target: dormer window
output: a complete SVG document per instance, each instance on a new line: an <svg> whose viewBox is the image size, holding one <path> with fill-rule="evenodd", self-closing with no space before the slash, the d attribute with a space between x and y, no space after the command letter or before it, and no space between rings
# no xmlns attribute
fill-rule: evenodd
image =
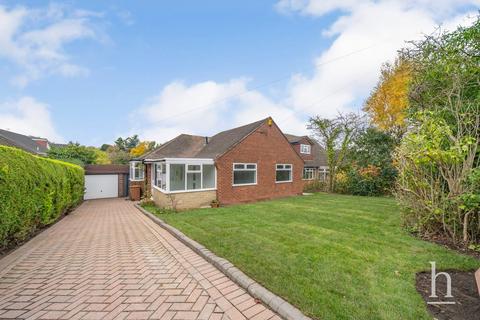
<svg viewBox="0 0 480 320"><path fill-rule="evenodd" d="M303 154L311 154L311 145L305 144L301 144L300 147L300 153Z"/></svg>

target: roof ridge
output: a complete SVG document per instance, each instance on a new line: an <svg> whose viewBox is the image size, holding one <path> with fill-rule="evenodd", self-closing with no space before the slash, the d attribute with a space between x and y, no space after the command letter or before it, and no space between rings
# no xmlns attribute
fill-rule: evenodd
<svg viewBox="0 0 480 320"><path fill-rule="evenodd" d="M222 133L224 133L239 129L243 128L250 125L254 124L258 122L259 124L262 123L272 117L266 117L268 118L263 118L263 119L252 122L236 127L222 131L219 132L212 136L213 137Z"/></svg>

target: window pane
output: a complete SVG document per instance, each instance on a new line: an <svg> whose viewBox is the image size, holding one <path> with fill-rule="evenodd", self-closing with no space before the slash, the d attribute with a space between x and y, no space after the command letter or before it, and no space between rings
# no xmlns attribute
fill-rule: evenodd
<svg viewBox="0 0 480 320"><path fill-rule="evenodd" d="M234 167L234 169L244 169L245 165L243 164L235 164Z"/></svg>
<svg viewBox="0 0 480 320"><path fill-rule="evenodd" d="M187 190L190 190L201 189L201 173L188 173L187 171Z"/></svg>
<svg viewBox="0 0 480 320"><path fill-rule="evenodd" d="M287 169L291 169L291 165L287 164L289 165L285 165L284 168Z"/></svg>
<svg viewBox="0 0 480 320"><path fill-rule="evenodd" d="M278 170L280 171L276 171L276 180L277 182L284 181L290 181L291 179L291 171L289 170Z"/></svg>
<svg viewBox="0 0 480 320"><path fill-rule="evenodd" d="M241 184L256 183L256 171L234 171L234 184Z"/></svg>
<svg viewBox="0 0 480 320"><path fill-rule="evenodd" d="M254 164L249 164L245 167L247 167L247 169L255 169L256 167L256 165Z"/></svg>
<svg viewBox="0 0 480 320"><path fill-rule="evenodd" d="M188 165L188 171L200 171L200 165Z"/></svg>
<svg viewBox="0 0 480 320"><path fill-rule="evenodd" d="M185 165L183 164L170 164L170 190L172 191L185 190Z"/></svg>
<svg viewBox="0 0 480 320"><path fill-rule="evenodd" d="M215 169L214 165L203 165L203 188L214 188L215 186Z"/></svg>

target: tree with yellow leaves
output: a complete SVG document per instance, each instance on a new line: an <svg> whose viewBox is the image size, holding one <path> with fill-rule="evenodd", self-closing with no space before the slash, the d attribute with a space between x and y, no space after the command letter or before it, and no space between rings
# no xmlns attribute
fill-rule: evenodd
<svg viewBox="0 0 480 320"><path fill-rule="evenodd" d="M156 142L152 141L142 141L135 147L130 150L130 155L133 157L138 157L144 154L149 151L154 149L156 146Z"/></svg>
<svg viewBox="0 0 480 320"><path fill-rule="evenodd" d="M373 123L381 130L392 134L398 138L402 136L405 131L406 123L405 124L406 110L409 104L408 99L409 87L412 76L412 68L408 61L397 58L394 64L386 63L382 66L380 79L370 96L365 103L364 109L370 116Z"/></svg>

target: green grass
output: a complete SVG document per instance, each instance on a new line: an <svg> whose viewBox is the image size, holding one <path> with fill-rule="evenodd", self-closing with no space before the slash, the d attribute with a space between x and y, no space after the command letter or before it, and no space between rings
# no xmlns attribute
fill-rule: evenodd
<svg viewBox="0 0 480 320"><path fill-rule="evenodd" d="M429 261L436 261L438 269L457 269L468 270L480 267L479 261L443 248L437 245L416 239L402 229L400 212L393 199L324 194L317 194L312 196L295 197L272 201L214 209L199 209L181 213L157 214L163 219L220 256L226 258L250 276L275 293L281 296L310 316L317 319L430 319L425 305L415 288L415 272L429 270Z"/></svg>

